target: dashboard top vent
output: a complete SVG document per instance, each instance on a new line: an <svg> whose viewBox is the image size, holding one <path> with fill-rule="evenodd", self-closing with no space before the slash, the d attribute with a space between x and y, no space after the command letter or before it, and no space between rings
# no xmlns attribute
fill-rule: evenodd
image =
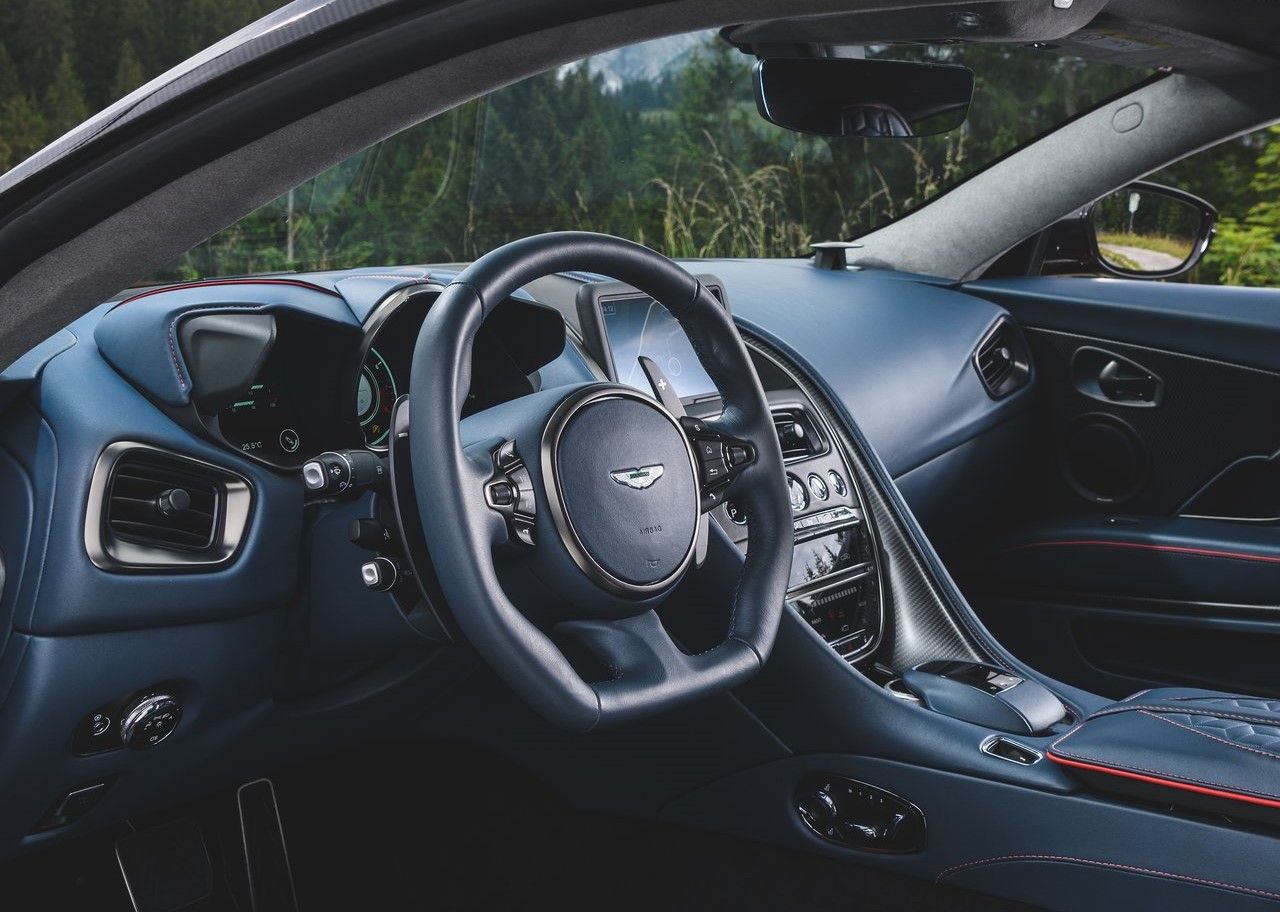
<svg viewBox="0 0 1280 912"><path fill-rule="evenodd" d="M773 410L773 420L784 460L789 461L813 457L826 452L827 444L818 432L817 427L811 416L802 408L789 407Z"/></svg>
<svg viewBox="0 0 1280 912"><path fill-rule="evenodd" d="M105 449L94 468L85 534L86 547L93 562L102 569L211 569L229 560L237 550L247 523L251 499L249 484L242 477L211 464L139 444L117 443Z"/></svg>
<svg viewBox="0 0 1280 912"><path fill-rule="evenodd" d="M1007 318L1001 318L979 344L973 356L974 366L988 394L997 399L1005 397L1026 385L1030 378L1030 354L1025 338L1019 328Z"/></svg>

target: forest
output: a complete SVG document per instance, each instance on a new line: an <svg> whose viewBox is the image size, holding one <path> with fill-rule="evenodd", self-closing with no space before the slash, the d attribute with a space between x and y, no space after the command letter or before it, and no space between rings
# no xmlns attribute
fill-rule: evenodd
<svg viewBox="0 0 1280 912"><path fill-rule="evenodd" d="M1149 73L1082 61L1024 47L966 46L874 49L879 56L963 63L977 72L977 91L967 124L946 136L908 140L824 140L787 133L759 119L752 100L749 59L711 34L653 71L619 81L590 60L517 83L405 131L367 150L264 206L168 266L151 280L385 264L467 260L508 239L556 227L600 230L633 238L675 256L802 256L813 241L856 237L909 211L1042 132L1143 80ZM8 169L91 114L278 4L265 0L0 0L0 173ZM1222 214L1217 237L1190 281L1280 286L1280 127L1223 143L1150 177L1205 197Z"/></svg>

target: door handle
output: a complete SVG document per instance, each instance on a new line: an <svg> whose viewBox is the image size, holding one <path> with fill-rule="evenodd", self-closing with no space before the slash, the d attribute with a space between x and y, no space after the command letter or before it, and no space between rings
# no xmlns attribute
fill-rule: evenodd
<svg viewBox="0 0 1280 912"><path fill-rule="evenodd" d="M1142 365L1122 355L1093 346L1082 346L1073 353L1070 365L1071 382L1080 394L1111 405L1146 408L1159 407L1163 397L1163 382L1159 376Z"/></svg>
<svg viewBox="0 0 1280 912"><path fill-rule="evenodd" d="M1131 362L1124 362L1113 358L1104 365L1098 375L1098 387L1106 398L1114 402L1131 403L1135 402L1150 403L1155 401L1160 389L1160 379Z"/></svg>

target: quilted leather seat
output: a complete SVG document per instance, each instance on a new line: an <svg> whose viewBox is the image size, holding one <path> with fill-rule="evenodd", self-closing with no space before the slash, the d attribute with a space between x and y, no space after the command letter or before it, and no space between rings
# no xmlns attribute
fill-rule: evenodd
<svg viewBox="0 0 1280 912"><path fill-rule="evenodd" d="M1163 804L1280 825L1280 701L1188 688L1163 688L1141 692L1099 710L1052 744L1048 756L1096 788Z"/></svg>

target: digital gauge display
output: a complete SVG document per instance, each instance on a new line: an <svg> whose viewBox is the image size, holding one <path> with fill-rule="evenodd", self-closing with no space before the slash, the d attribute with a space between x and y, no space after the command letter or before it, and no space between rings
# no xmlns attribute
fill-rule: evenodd
<svg viewBox="0 0 1280 912"><path fill-rule="evenodd" d="M242 393L239 398L221 411L220 426L225 438L245 452L273 459L292 459L297 457L305 441L304 428L282 392L272 382L258 382Z"/></svg>
<svg viewBox="0 0 1280 912"><path fill-rule="evenodd" d="M398 394L395 377L386 360L376 348L370 348L359 375L356 398L356 412L367 446L385 446L389 435L392 409Z"/></svg>

